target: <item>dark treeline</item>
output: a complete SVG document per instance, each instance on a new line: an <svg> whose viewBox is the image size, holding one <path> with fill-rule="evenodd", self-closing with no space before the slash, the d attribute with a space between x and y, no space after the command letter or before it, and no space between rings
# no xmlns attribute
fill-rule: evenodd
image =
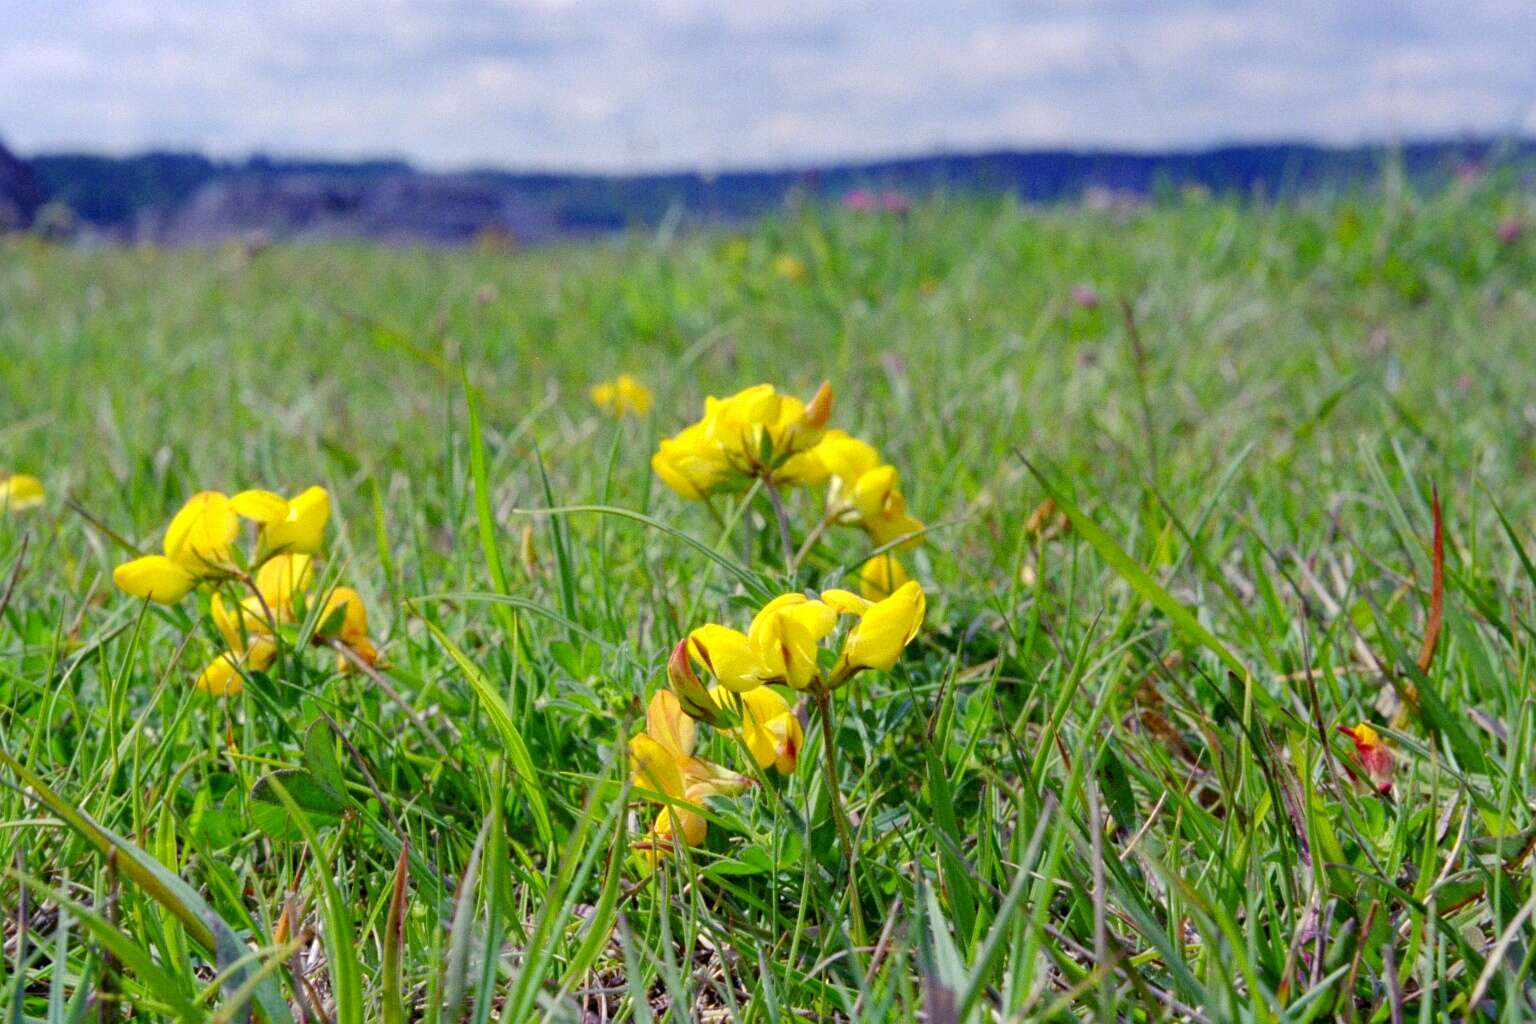
<svg viewBox="0 0 1536 1024"><path fill-rule="evenodd" d="M203 242L255 231L277 236L366 237L454 242L467 240L492 229L526 240L598 233L655 223L679 213L703 220L740 220L774 210L795 196L832 201L864 189L879 196L917 197L934 191L1013 194L1026 201L1070 200L1092 191L1122 198L1198 186L1217 193L1285 199L1329 187L1346 187L1379 179L1384 167L1394 164L1412 177L1448 176L1465 167L1531 155L1533 144L1466 140L1339 148L1287 143L1229 146L1199 151L1156 153L1055 150L931 156L810 168L704 174L696 172L608 175L506 172L493 169L431 174L394 159L351 162L273 159L218 160L194 153L154 152L125 157L62 153L37 155L27 160L36 189L33 205L52 212L51 220L123 240Z"/></svg>

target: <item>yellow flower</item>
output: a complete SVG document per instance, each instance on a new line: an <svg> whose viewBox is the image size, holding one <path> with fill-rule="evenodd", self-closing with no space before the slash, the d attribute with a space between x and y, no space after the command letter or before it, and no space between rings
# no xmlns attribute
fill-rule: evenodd
<svg viewBox="0 0 1536 1024"><path fill-rule="evenodd" d="M228 578L236 569L233 546L239 532L239 519L243 517L265 523L280 512L286 515L290 504L268 491L244 491L231 498L218 491L199 492L191 497L171 521L163 536L163 555L144 556L114 568L114 581L119 588L134 596L169 604L179 601L199 582Z"/></svg>
<svg viewBox="0 0 1536 1024"><path fill-rule="evenodd" d="M922 587L916 581L908 581L896 590L890 597L878 602L866 604L857 623L847 636L834 678L840 683L863 669L887 670L893 666L903 650L916 635L925 614L926 600ZM848 602L850 610L857 606Z"/></svg>
<svg viewBox="0 0 1536 1024"><path fill-rule="evenodd" d="M375 665L378 659L378 653L369 636L366 605L358 591L348 587L335 587L330 594L319 616L320 639L335 639L350 650L367 665ZM338 671L349 672L356 667L344 654L338 654ZM338 610L341 610L340 622L331 623Z"/></svg>
<svg viewBox="0 0 1536 1024"><path fill-rule="evenodd" d="M793 772L804 741L803 729L787 700L776 691L766 686L733 696L729 691L717 686L710 690L710 697L723 708L736 710L736 701L740 703L741 725L735 730L745 744L760 768L774 767L784 775Z"/></svg>
<svg viewBox="0 0 1536 1024"><path fill-rule="evenodd" d="M829 384L823 383L809 403L781 394L770 384L755 385L723 399L707 397L703 417L671 438L661 440L651 466L664 483L691 501L744 484L748 479L769 476L798 455L816 446L823 436L834 398ZM802 471L796 469L782 482L795 484Z"/></svg>
<svg viewBox="0 0 1536 1024"><path fill-rule="evenodd" d="M653 470L665 484L685 499L700 500L724 488L732 476L732 467L721 444L709 436L709 427L702 421L686 428L673 437L661 440L651 462Z"/></svg>
<svg viewBox="0 0 1536 1024"><path fill-rule="evenodd" d="M772 674L763 664L747 635L723 625L707 624L693 630L688 636L689 652L707 668L720 684L733 691L741 692L761 686Z"/></svg>
<svg viewBox="0 0 1536 1024"><path fill-rule="evenodd" d="M880 601L890 596L898 588L909 581L910 577L898 559L887 553L870 559L864 563L860 573L860 591L862 596L869 601Z"/></svg>
<svg viewBox="0 0 1536 1024"><path fill-rule="evenodd" d="M115 567L113 574L114 583L122 590L131 595L165 604L174 604L187 595L202 577L162 554L141 557Z"/></svg>
<svg viewBox="0 0 1536 1024"><path fill-rule="evenodd" d="M834 493L858 480L862 475L876 469L881 461L878 451L866 442L841 431L829 431L815 450L818 457L834 480Z"/></svg>
<svg viewBox="0 0 1536 1024"><path fill-rule="evenodd" d="M823 602L811 600L798 592L779 596L762 608L752 621L747 636L764 681L782 681L796 689L805 689L818 675L817 651L819 642L836 628L837 613Z"/></svg>
<svg viewBox="0 0 1536 1024"><path fill-rule="evenodd" d="M790 466L811 485L828 479L827 514L832 521L864 528L878 548L900 540L900 549L907 550L920 544L924 524L908 513L906 501L900 490L899 473L892 465L882 463L878 451L868 443L839 431L828 431L822 442Z"/></svg>
<svg viewBox="0 0 1536 1024"><path fill-rule="evenodd" d="M318 486L311 486L295 497L283 503L281 512L262 521L258 548L264 557L273 553L318 554L322 547L324 530L329 518L331 505L328 490Z"/></svg>
<svg viewBox="0 0 1536 1024"><path fill-rule="evenodd" d="M234 696L243 690L242 671L263 671L271 666L276 656L276 646L270 639L263 637L253 641L249 649L240 654L232 651L220 654L203 669L196 681L197 689L214 697Z"/></svg>
<svg viewBox="0 0 1536 1024"><path fill-rule="evenodd" d="M857 476L849 487L844 479L844 493L851 515L845 513L847 519L863 527L877 547L882 546L912 534L920 534L904 541L899 547L905 551L920 543L924 524L908 514L906 501L899 489L899 474L893 466L882 464Z"/></svg>
<svg viewBox="0 0 1536 1024"><path fill-rule="evenodd" d="M790 254L784 253L777 256L773 262L774 273L782 279L793 282L800 282L806 277L806 269L802 261Z"/></svg>
<svg viewBox="0 0 1536 1024"><path fill-rule="evenodd" d="M905 498L898 493L894 493L886 504L883 513L864 519L862 524L875 546L880 548L898 541L897 550L909 550L921 544L923 533L926 529L925 523L908 513Z"/></svg>
<svg viewBox="0 0 1536 1024"><path fill-rule="evenodd" d="M221 569L232 564L232 546L239 532L238 516L227 495L216 491L205 491L193 495L173 518L164 535L163 546L166 557L180 565L194 571L200 567Z"/></svg>
<svg viewBox="0 0 1536 1024"><path fill-rule="evenodd" d="M693 670L689 653L689 641L685 639L676 644L667 664L667 674L670 687L683 712L691 718L714 725L726 724L708 690Z"/></svg>
<svg viewBox="0 0 1536 1024"><path fill-rule="evenodd" d="M707 834L707 821L688 804L697 805L709 796L736 793L750 784L747 778L694 756L695 728L693 721L685 715L675 695L663 688L652 697L647 709L647 730L633 737L629 744L633 784L644 798L664 805L652 827L653 839L650 848L652 864L661 851L670 848L673 837L681 835L686 845L698 845Z"/></svg>
<svg viewBox="0 0 1536 1024"><path fill-rule="evenodd" d="M308 554L279 554L265 561L255 575L256 588L262 599L281 621L292 621L295 595L307 591L313 579L313 560Z"/></svg>
<svg viewBox="0 0 1536 1024"><path fill-rule="evenodd" d="M0 516L10 512L21 512L39 505L44 501L45 493L42 483L37 477L23 474L0 476Z"/></svg>
<svg viewBox="0 0 1536 1024"><path fill-rule="evenodd" d="M649 411L652 403L652 393L647 387L627 372L612 381L602 382L593 386L589 391L590 398L600 410L617 417L628 415L643 416Z"/></svg>

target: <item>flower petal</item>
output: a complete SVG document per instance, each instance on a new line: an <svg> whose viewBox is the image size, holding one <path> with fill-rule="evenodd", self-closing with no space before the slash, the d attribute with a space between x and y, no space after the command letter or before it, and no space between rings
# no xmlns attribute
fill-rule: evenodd
<svg viewBox="0 0 1536 1024"><path fill-rule="evenodd" d="M746 635L722 625L708 624L692 631L689 636L690 651L727 688L740 692L760 686L769 673L761 663Z"/></svg>
<svg viewBox="0 0 1536 1024"><path fill-rule="evenodd" d="M285 552L299 554L318 554L322 548L324 532L331 510L331 503L328 491L318 486L312 486L287 502L288 512L283 519L266 523L262 528L260 548L264 553Z"/></svg>
<svg viewBox="0 0 1536 1024"><path fill-rule="evenodd" d="M22 474L0 478L0 515L10 512L19 512L35 507L43 502L45 495L43 486L38 477Z"/></svg>
<svg viewBox="0 0 1536 1024"><path fill-rule="evenodd" d="M178 512L165 532L163 547L167 557L194 570L207 566L225 566L231 561L231 547L239 532L238 518L225 495L215 490L195 493Z"/></svg>
<svg viewBox="0 0 1536 1024"><path fill-rule="evenodd" d="M278 494L263 490L246 490L236 494L229 499L229 506L239 516L261 523L268 523L285 519L289 512L288 502Z"/></svg>
<svg viewBox="0 0 1536 1024"><path fill-rule="evenodd" d="M197 577L182 565L165 556L151 554L117 566L113 573L114 583L127 594L165 604L173 604L181 600L197 584Z"/></svg>
<svg viewBox="0 0 1536 1024"><path fill-rule="evenodd" d="M678 762L691 756L695 744L696 730L694 721L684 713L676 695L668 689L659 689L650 700L646 714L646 734L666 749Z"/></svg>
<svg viewBox="0 0 1536 1024"><path fill-rule="evenodd" d="M682 770L677 759L661 744L647 735L641 734L630 739L630 751L633 783L638 789L646 791L640 794L647 799L660 802L663 798L678 800L684 799L684 784Z"/></svg>
<svg viewBox="0 0 1536 1024"><path fill-rule="evenodd" d="M840 671L867 669L886 670L893 666L904 648L915 636L925 615L926 601L922 587L913 580L898 589L891 597L870 606L845 641Z"/></svg>

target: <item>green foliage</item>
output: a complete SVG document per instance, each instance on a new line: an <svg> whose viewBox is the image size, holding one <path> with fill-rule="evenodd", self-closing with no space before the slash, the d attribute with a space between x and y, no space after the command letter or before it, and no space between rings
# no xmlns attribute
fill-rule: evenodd
<svg viewBox="0 0 1536 1024"><path fill-rule="evenodd" d="M29 1023L132 1008L135 1020L531 1020L1134 1020L1526 1019L1532 1010L1533 703L1531 343L1536 242L1499 242L1494 227L1529 201L1499 182L1423 196L1399 189L1284 208L1191 198L1124 215L936 198L901 218L801 210L733 236L643 237L515 254L329 246L242 251L88 251L0 241L0 468L41 475L50 492L44 508L0 520L0 1019ZM709 838L647 873L638 844L655 807L630 800L625 747L678 639L702 621L737 622L783 586L781 537L761 490L704 507L678 501L649 472L655 440L696 416L703 398L764 380L805 396L825 377L838 392L833 422L877 443L930 532L906 567L928 589L928 624L895 668L837 691L835 751L859 855L852 874L841 850L813 716L793 775L762 774L748 794L708 801ZM335 496L327 561L364 595L386 666L380 679L336 671L333 651L290 652L232 700L211 700L190 683L220 643L198 603L145 608L112 589L110 570L200 488L296 490L317 482ZM1431 484L1446 507L1444 628L1428 670L1416 665L1431 596ZM853 585L868 543L835 529L798 570L801 586ZM651 417L619 423L596 415L584 389L627 369L657 392ZM1375 794L1335 726L1373 722L1394 752L1391 794ZM818 521L819 494L788 496L796 541ZM701 754L743 767L731 738L712 731ZM774 272L785 253L806 268L800 281ZM1417 693L1417 712L1395 713L1398 691Z"/></svg>

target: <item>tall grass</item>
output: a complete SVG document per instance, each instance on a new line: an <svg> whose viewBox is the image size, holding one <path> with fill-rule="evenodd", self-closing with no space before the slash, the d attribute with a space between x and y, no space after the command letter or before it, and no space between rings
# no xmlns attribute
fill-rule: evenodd
<svg viewBox="0 0 1536 1024"><path fill-rule="evenodd" d="M741 231L503 253L281 246L262 252L98 251L0 244L0 467L43 475L51 498L38 513L0 518L0 1020L400 1021L1177 1019L1182 1020L1527 1020L1533 1003L1532 556L1536 242L1498 240L1498 221L1530 212L1512 181L1425 195L1396 190L1288 207L1192 198L1123 215L935 198L904 219L803 210ZM656 440L695 415L703 396L766 380L807 395L823 377L838 390L836 422L879 444L932 533L910 566L929 591L928 626L900 664L838 698L832 735L858 854L850 885L814 727L794 775L709 804L710 839L647 875L631 847L650 812L630 799L624 746L676 640L702 621L737 621L785 583L768 504L723 505L721 523L658 486L647 465ZM311 655L219 702L189 684L218 641L194 605L146 608L112 589L110 571L200 488L293 490L318 481L336 496L329 560L366 596L388 665L383 686ZM625 369L657 390L652 416L621 424L597 416L584 388ZM1374 793L1335 726L1374 721L1396 755L1390 795ZM807 562L800 586L845 584L868 547L844 531ZM1444 625L1421 669L1433 590L1432 489L1444 502ZM815 522L813 495L791 502L796 531ZM806 266L802 281L774 272L786 252Z"/></svg>

